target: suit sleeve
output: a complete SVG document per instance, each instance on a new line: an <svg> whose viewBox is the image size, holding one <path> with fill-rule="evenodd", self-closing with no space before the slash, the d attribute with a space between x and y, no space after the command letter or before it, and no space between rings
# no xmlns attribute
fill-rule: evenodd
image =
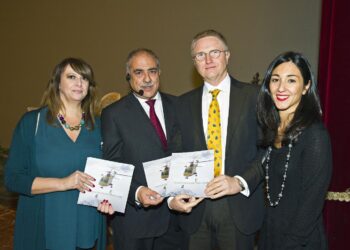
<svg viewBox="0 0 350 250"><path fill-rule="evenodd" d="M114 118L112 112L107 112L103 109L101 116L101 131L103 144L102 148L103 154L103 158L107 160L119 162L123 161L122 160L123 141L121 136L119 132L117 123Z"/></svg>
<svg viewBox="0 0 350 250"><path fill-rule="evenodd" d="M123 158L124 143L122 135L118 127L118 123L117 119L111 109L103 109L101 116L101 126L102 132L101 130L103 145L102 149L103 153L103 158L107 160L118 162L125 162ZM136 205L135 200L135 194L137 189L140 185L135 179L135 174L134 172L132 179L128 197L128 203L134 206Z"/></svg>
<svg viewBox="0 0 350 250"><path fill-rule="evenodd" d="M254 127L256 131L255 144L258 150L256 154L254 159L248 163L241 177L247 182L248 187L250 195L251 196L254 192L260 185L264 178L264 170L262 164L263 159L266 154L266 149L259 147L259 143L263 138L263 134L262 130L260 126L258 126L258 122L256 113L257 97L259 89L255 86L250 86L252 91L250 96L251 96L250 100L251 100L250 106L251 108L249 112L254 115Z"/></svg>
<svg viewBox="0 0 350 250"><path fill-rule="evenodd" d="M249 189L250 195L252 194L263 180L264 178L264 172L262 164L262 161L266 153L266 150L260 149L259 150L256 157L255 158L249 165L246 169L247 169L242 175L241 177L246 181Z"/></svg>
<svg viewBox="0 0 350 250"><path fill-rule="evenodd" d="M286 233L284 243L285 245L283 249L300 249L297 247L307 246L308 242L307 243L308 236L315 228L319 218L322 214L323 205L330 181L332 168L332 159L331 146L328 134L326 130L317 128L316 130L312 131L306 141L306 150L304 150L301 156L302 162L301 167L303 172L302 177L302 186L300 203L298 210L289 227L291 229Z"/></svg>
<svg viewBox="0 0 350 250"><path fill-rule="evenodd" d="M182 135L180 127L180 122L179 124L180 119L179 114L179 108L178 104L179 102L177 101L174 106L175 106L175 121L174 125L172 129L173 132L171 136L172 136L170 141L172 145L171 151L172 153L181 152L183 151L182 144Z"/></svg>
<svg viewBox="0 0 350 250"><path fill-rule="evenodd" d="M31 192L32 184L34 180L35 176L33 176L31 170L32 166L31 161L31 147L33 144L33 138L35 131L34 123L30 123L31 117L33 113L25 115L18 124L15 129L13 136L9 154L5 167L5 185L9 191L18 193L23 195L32 196ZM31 137L30 133L34 134Z"/></svg>

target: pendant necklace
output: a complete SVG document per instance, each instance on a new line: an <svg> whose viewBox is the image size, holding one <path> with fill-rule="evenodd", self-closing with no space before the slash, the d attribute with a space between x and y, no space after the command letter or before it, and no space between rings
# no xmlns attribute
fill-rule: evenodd
<svg viewBox="0 0 350 250"><path fill-rule="evenodd" d="M85 123L85 112L83 112L82 115L82 117L79 124L74 126L69 125L64 118L64 116L63 115L59 113L57 116L60 122L65 128L70 130L71 131L79 130Z"/></svg>
<svg viewBox="0 0 350 250"><path fill-rule="evenodd" d="M293 146L292 141L292 139L288 145L288 151L286 159L286 162L284 166L283 180L282 182L280 191L277 197L276 201L272 201L271 199L269 182L270 176L269 178L270 157L272 149L272 147L270 146L268 147L267 152L266 158L265 173L266 186L267 198L270 206L273 207L277 206L283 196L283 189L284 191L287 176L287 172L289 164L289 161L291 153L292 148Z"/></svg>
<svg viewBox="0 0 350 250"><path fill-rule="evenodd" d="M290 141L288 145L288 152L286 157L286 161L284 167L283 179L282 182L280 190L275 201L272 201L270 191L269 181L270 177L269 175L270 161L270 157L272 149L272 146L268 146L266 157L265 174L266 187L267 199L270 207L276 207L279 203L283 196L283 190L284 190L287 177L287 172L288 170L291 153L293 146L293 142L297 142L299 137L301 133L301 131L300 130L298 134L292 138L290 138Z"/></svg>

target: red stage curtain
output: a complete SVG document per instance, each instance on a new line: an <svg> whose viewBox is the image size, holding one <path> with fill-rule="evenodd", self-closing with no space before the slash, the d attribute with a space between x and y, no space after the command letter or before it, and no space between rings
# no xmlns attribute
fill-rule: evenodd
<svg viewBox="0 0 350 250"><path fill-rule="evenodd" d="M323 106L324 117L324 121L331 135L333 154L333 176L329 191L343 192L350 187L350 12L350 1L346 0L323 0L322 5L322 17L320 47L319 60L319 71L318 78L320 95ZM324 212L325 224L329 242L329 249L334 250L350 249L350 202L327 201Z"/></svg>

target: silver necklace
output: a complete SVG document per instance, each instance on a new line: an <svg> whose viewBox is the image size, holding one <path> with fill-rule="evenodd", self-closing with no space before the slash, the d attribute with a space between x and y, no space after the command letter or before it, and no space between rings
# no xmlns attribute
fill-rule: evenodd
<svg viewBox="0 0 350 250"><path fill-rule="evenodd" d="M266 172L265 174L266 186L267 198L270 206L272 207L276 207L279 203L281 199L283 196L283 189L284 191L287 175L287 171L288 169L291 152L293 146L292 141L292 139L288 145L288 153L286 158L286 162L284 166L284 170L283 179L281 186L281 188L276 200L274 201L271 200L269 182L269 178L270 180L269 174L270 156L272 149L272 148L270 145L268 148L266 158L266 163L265 168Z"/></svg>

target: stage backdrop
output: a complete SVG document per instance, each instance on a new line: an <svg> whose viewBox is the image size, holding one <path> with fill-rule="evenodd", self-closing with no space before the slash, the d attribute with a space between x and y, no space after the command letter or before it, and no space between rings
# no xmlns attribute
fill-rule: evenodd
<svg viewBox="0 0 350 250"><path fill-rule="evenodd" d="M349 12L350 6L350 2L346 0L323 0L319 65L319 85L324 114L324 120L331 136L333 152L333 175L331 185L329 190L335 192L343 192L350 187L350 91L350 83L349 79L350 61L350 17ZM325 223L329 241L329 249L334 250L349 249L350 223L350 202L331 200L327 200L324 212Z"/></svg>
<svg viewBox="0 0 350 250"><path fill-rule="evenodd" d="M146 47L154 50L161 59L161 87L163 91L176 95L182 94L201 84L200 78L194 69L190 51L190 43L193 36L204 29L213 28L219 30L226 36L231 52L229 70L237 79L250 82L255 73L259 71L261 79L271 60L283 51L292 50L303 52L309 59L315 70L318 62L318 52L321 11L321 0L304 0L282 1L271 0L257 1L208 0L194 1L168 1L164 0L140 1L105 0L101 1L91 0L64 0L56 1L38 0L34 1L22 0L0 1L0 29L1 33L0 50L0 71L1 75L0 86L0 145L8 148L14 127L28 106L38 106L53 68L59 61L68 56L80 57L86 60L94 69L100 96L112 91L117 91L124 95L128 93L129 87L125 79L125 60L130 50L140 47Z"/></svg>

